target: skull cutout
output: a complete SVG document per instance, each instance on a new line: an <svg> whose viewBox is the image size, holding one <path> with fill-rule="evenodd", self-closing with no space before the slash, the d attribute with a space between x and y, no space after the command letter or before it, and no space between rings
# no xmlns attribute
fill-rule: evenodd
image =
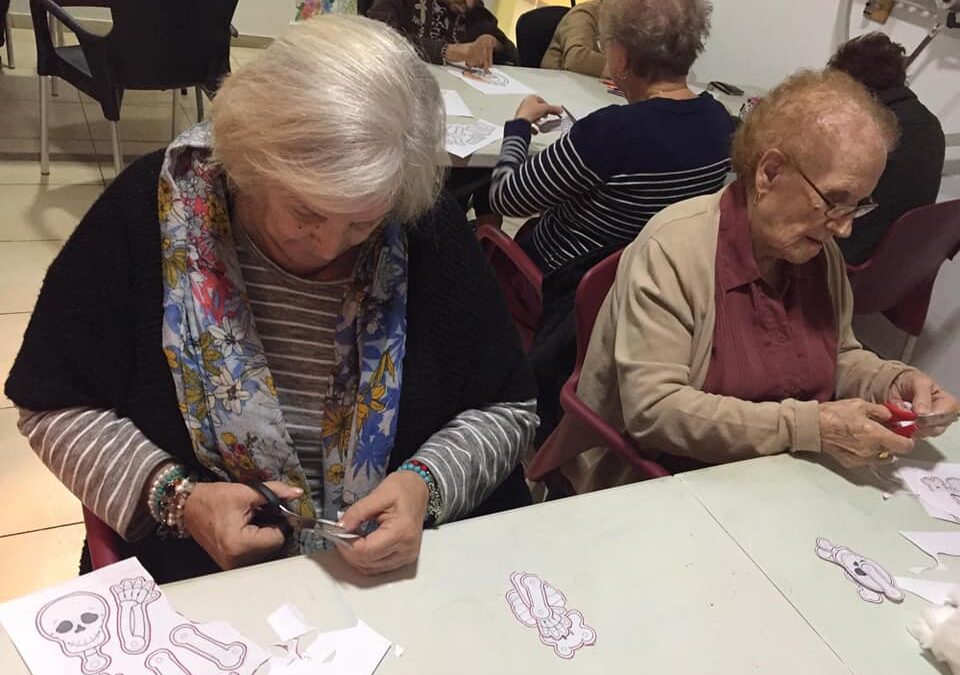
<svg viewBox="0 0 960 675"><path fill-rule="evenodd" d="M47 603L39 612L36 619L37 628L44 637L59 644L63 653L68 656L82 658L81 669L85 675L93 675L106 669L111 661L110 657L102 653L102 647L110 639L107 627L109 608L103 598L92 593L84 592L75 592Z"/></svg>

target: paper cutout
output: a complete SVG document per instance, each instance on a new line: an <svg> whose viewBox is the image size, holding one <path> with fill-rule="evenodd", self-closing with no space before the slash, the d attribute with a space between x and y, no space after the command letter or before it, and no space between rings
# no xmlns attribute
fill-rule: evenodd
<svg viewBox="0 0 960 675"><path fill-rule="evenodd" d="M444 70L454 77L468 84L482 93L490 95L525 94L531 94L535 93L533 89L515 79L505 72L493 67L487 73L469 72L453 67L448 67Z"/></svg>
<svg viewBox="0 0 960 675"><path fill-rule="evenodd" d="M267 617L268 622L282 643L287 643L317 628L307 624L301 611L294 605L290 603L285 603Z"/></svg>
<svg viewBox="0 0 960 675"><path fill-rule="evenodd" d="M816 542L816 553L821 559L834 563L844 569L846 577L856 585L860 596L863 600L876 604L882 603L884 597L895 602L901 602L904 596L891 575L878 563L855 552L845 546L836 546L824 538L818 538Z"/></svg>
<svg viewBox="0 0 960 675"><path fill-rule="evenodd" d="M123 579L120 583L109 587L118 607L117 622L121 647L126 653L134 655L145 653L151 638L151 626L146 606L160 598L160 593L156 590L155 583L142 577L131 579Z"/></svg>
<svg viewBox="0 0 960 675"><path fill-rule="evenodd" d="M915 532L901 531L900 534L906 538L936 561L936 566L932 568L918 568L922 571L933 569L941 570L946 568L939 559L939 554L954 556L960 556L960 533L954 532ZM916 567L910 570L915 573Z"/></svg>
<svg viewBox="0 0 960 675"><path fill-rule="evenodd" d="M454 123L448 122L446 126L446 134L445 149L450 153L462 158L466 157L481 148L502 138L503 132L502 127L483 120L478 120L468 123Z"/></svg>
<svg viewBox="0 0 960 675"><path fill-rule="evenodd" d="M441 94L443 99L446 115L451 116L474 117L471 111L463 99L457 91L453 90L442 89Z"/></svg>
<svg viewBox="0 0 960 675"><path fill-rule="evenodd" d="M946 604L950 599L953 592L960 589L956 583L950 582L944 582L898 576L894 578L899 587L929 602L940 605Z"/></svg>
<svg viewBox="0 0 960 675"><path fill-rule="evenodd" d="M960 522L960 464L943 463L929 464L910 463L902 460L893 475L901 480L905 487L917 497L928 514L933 517L955 523Z"/></svg>
<svg viewBox="0 0 960 675"><path fill-rule="evenodd" d="M107 624L109 617L109 607L106 601L99 595L87 592L74 592L55 599L43 606L36 616L36 627L44 637L59 644L64 655L81 658L81 669L84 675L91 675L102 672L111 664L111 658L103 653L102 649L110 639Z"/></svg>
<svg viewBox="0 0 960 675"><path fill-rule="evenodd" d="M565 596L551 585L535 575L522 572L514 572L510 578L513 588L506 593L506 599L511 610L517 620L525 626L537 628L542 643L553 648L556 655L565 659L572 659L578 649L595 644L597 636L596 630L585 624L583 616L578 610L567 610Z"/></svg>
<svg viewBox="0 0 960 675"><path fill-rule="evenodd" d="M118 675L122 674L195 675L220 672L226 675L252 675L270 656L223 621L196 625L188 621L175 610L147 572L134 557L58 585L0 605L0 620L27 666L34 673L56 673L60 675Z"/></svg>

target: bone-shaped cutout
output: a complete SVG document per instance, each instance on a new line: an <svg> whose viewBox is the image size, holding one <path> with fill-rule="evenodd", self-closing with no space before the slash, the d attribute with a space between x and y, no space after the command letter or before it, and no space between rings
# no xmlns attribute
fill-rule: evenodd
<svg viewBox="0 0 960 675"><path fill-rule="evenodd" d="M118 605L117 621L118 633L123 651L133 655L144 653L150 644L151 634L151 626L147 608L150 603L160 598L160 594L152 580L137 577L132 579L123 579L120 583L109 587Z"/></svg>
<svg viewBox="0 0 960 675"><path fill-rule="evenodd" d="M155 675L192 675L175 656L172 652L166 649L159 649L149 654L144 662L145 667L149 669Z"/></svg>
<svg viewBox="0 0 960 675"><path fill-rule="evenodd" d="M183 624L171 630L170 639L173 644L183 647L216 664L222 670L228 670L239 667L243 663L246 653L246 646L240 642L235 642L227 644L220 642L201 632L193 624Z"/></svg>
<svg viewBox="0 0 960 675"><path fill-rule="evenodd" d="M86 675L94 675L106 669L111 664L111 658L107 655L103 654L100 646L82 653L81 671Z"/></svg>

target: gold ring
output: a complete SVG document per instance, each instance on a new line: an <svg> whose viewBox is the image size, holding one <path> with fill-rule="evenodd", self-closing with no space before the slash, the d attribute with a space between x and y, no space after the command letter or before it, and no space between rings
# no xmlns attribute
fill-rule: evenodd
<svg viewBox="0 0 960 675"><path fill-rule="evenodd" d="M882 460L888 459L890 456L890 452L888 451L881 451L883 452L879 453L878 458Z"/></svg>

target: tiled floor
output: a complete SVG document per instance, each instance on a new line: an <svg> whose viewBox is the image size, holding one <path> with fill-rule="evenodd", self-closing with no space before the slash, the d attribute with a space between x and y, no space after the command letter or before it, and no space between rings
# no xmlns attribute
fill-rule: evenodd
<svg viewBox="0 0 960 675"><path fill-rule="evenodd" d="M4 57L0 75L0 293L0 384L5 380L19 347L45 271L70 233L113 176L109 127L96 103L63 82L50 108L51 169L49 177L40 176L38 94L39 90L32 31L15 29L13 41L18 67L10 71ZM79 502L51 475L16 430L17 412L0 392L0 456L4 457L0 480L0 602L74 576L84 533ZM125 95L120 126L123 151L128 159L164 146L170 139L174 96L169 92L132 92ZM193 91L187 97L176 95L176 129L181 130L197 119ZM234 68L251 59L258 50L236 48L232 51Z"/></svg>

